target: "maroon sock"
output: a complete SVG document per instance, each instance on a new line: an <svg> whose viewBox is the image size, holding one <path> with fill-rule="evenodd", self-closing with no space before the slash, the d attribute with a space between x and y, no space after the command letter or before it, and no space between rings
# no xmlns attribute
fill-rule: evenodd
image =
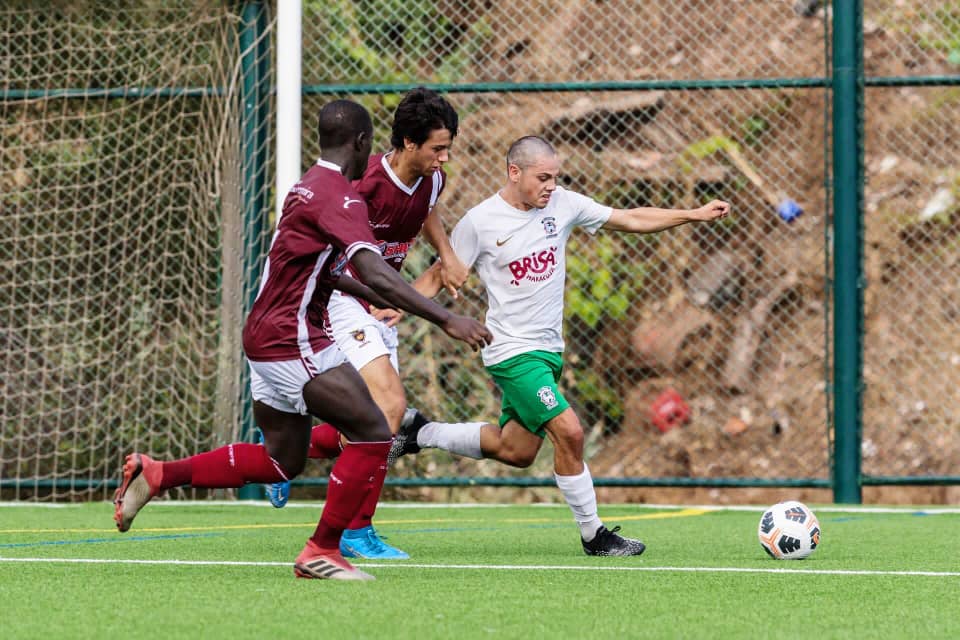
<svg viewBox="0 0 960 640"><path fill-rule="evenodd" d="M365 527L370 526L383 489L384 484L387 473L387 465L383 465L382 468L378 468L370 489L359 510L350 522L347 528L353 530Z"/></svg>
<svg viewBox="0 0 960 640"><path fill-rule="evenodd" d="M313 427L311 434L311 438L310 447L308 453L309 458L333 459L340 455L342 450L340 432L336 430L333 426L327 423L323 423Z"/></svg>
<svg viewBox="0 0 960 640"><path fill-rule="evenodd" d="M172 488L191 484L192 477L192 458L187 458L168 462L162 462L162 471L161 490L166 490Z"/></svg>
<svg viewBox="0 0 960 640"><path fill-rule="evenodd" d="M331 470L325 505L320 520L311 539L320 547L326 549L338 548L341 534L362 507L378 476L386 473L386 459L390 449L391 441L386 442L371 442L351 443L346 446Z"/></svg>
<svg viewBox="0 0 960 640"><path fill-rule="evenodd" d="M240 487L247 483L271 483L284 481L289 479L276 461L271 458L264 447L258 444L236 443L196 455L188 459L191 467L190 485L197 488L231 488ZM165 475L163 484L167 484L165 467Z"/></svg>

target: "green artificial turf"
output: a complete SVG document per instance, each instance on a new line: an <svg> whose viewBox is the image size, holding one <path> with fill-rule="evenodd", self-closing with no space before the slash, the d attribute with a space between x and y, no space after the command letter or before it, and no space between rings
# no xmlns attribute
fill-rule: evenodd
<svg viewBox="0 0 960 640"><path fill-rule="evenodd" d="M565 506L445 507L382 505L375 520L379 531L413 557L407 561L356 563L377 578L376 582L350 583L294 579L291 564L314 526L322 505L290 505L282 510L238 504L149 504L126 535L112 529L112 505L100 503L51 507L0 505L0 635L4 638L390 638L878 638L960 638L960 513L833 511L814 507L823 528L820 548L806 561L774 561L761 550L755 534L762 507L743 511L607 506L600 511L607 525L621 524L625 535L643 538L649 550L637 558L593 558L583 555L569 511Z"/></svg>

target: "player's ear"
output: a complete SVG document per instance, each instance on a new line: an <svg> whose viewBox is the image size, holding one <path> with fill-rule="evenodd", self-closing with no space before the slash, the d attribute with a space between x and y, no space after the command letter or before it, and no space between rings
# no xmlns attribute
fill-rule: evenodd
<svg viewBox="0 0 960 640"><path fill-rule="evenodd" d="M512 182L516 183L519 182L521 170L517 165L513 164L508 164L508 179Z"/></svg>
<svg viewBox="0 0 960 640"><path fill-rule="evenodd" d="M404 143L404 149L407 151L412 151L416 148L416 144L408 138L404 137L403 141Z"/></svg>
<svg viewBox="0 0 960 640"><path fill-rule="evenodd" d="M361 131L356 135L354 143L356 149L360 150L364 149L369 142L372 134L366 131Z"/></svg>

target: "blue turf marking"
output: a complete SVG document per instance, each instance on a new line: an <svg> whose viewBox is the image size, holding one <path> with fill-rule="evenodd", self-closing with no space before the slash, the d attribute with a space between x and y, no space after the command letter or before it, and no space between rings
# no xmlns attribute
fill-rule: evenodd
<svg viewBox="0 0 960 640"><path fill-rule="evenodd" d="M825 522L829 522L834 523L851 521L862 520L864 516L840 516L842 517L828 518L820 518ZM933 515L929 512L925 511L918 511L910 512L904 511L903 515L911 515L917 517L927 517Z"/></svg>
<svg viewBox="0 0 960 640"><path fill-rule="evenodd" d="M448 527L443 528L415 529L402 531L398 530L390 531L390 535L405 534L439 533L444 533L468 531L496 531L500 529L499 527L472 527L468 528Z"/></svg>
<svg viewBox="0 0 960 640"><path fill-rule="evenodd" d="M199 538L219 536L225 535L218 533L206 533L202 534L175 534L152 536L142 536L103 538L94 538L79 540L68 540L46 541L23 543L8 543L0 544L0 548L12 548L42 546L55 546L77 544L91 544L156 540L190 538Z"/></svg>
<svg viewBox="0 0 960 640"><path fill-rule="evenodd" d="M501 526L488 526L486 527L446 527L415 529L397 529L387 530L391 535L398 534L431 533L443 533L473 531L501 531L505 528ZM526 524L516 528L533 529L541 529L571 527L569 523L549 524Z"/></svg>

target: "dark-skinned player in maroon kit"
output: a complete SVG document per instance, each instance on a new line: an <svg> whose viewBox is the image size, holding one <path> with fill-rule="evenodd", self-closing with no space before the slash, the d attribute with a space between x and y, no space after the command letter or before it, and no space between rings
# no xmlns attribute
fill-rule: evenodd
<svg viewBox="0 0 960 640"><path fill-rule="evenodd" d="M331 471L326 502L316 530L294 562L297 577L325 579L370 580L374 577L352 566L339 552L340 537L386 470L386 459L392 440L391 430L360 376L324 330L323 319L309 309L324 309L341 273L331 267L342 253L364 284L348 283L353 292L402 308L439 326L449 335L479 349L493 338L484 324L450 312L414 291L383 259L370 229L366 203L348 182L361 176L370 154L373 131L369 113L357 103L339 99L322 107L317 124L322 157L287 194L263 273L260 291L244 326L243 345L252 372L251 381L255 421L263 433L264 445L236 443L180 460L160 463L139 452L126 456L121 485L115 495L115 520L119 531L128 531L139 510L161 492L172 487L231 488L250 483L273 483L292 479L304 469L314 417L338 426L348 442Z"/></svg>

